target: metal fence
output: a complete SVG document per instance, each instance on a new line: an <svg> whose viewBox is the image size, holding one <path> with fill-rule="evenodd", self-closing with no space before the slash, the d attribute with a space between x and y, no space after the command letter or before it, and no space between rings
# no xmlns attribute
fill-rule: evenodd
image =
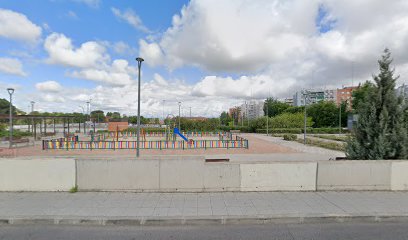
<svg viewBox="0 0 408 240"><path fill-rule="evenodd" d="M185 141L140 141L140 149L186 149L198 149L221 148L228 149L241 148L248 149L249 145L248 140L241 138L238 140L199 140L187 142ZM63 149L69 150L80 149L86 149L90 150L97 149L108 149L112 150L121 149L136 149L137 145L137 141L70 141L48 140L43 140L42 147L43 150Z"/></svg>

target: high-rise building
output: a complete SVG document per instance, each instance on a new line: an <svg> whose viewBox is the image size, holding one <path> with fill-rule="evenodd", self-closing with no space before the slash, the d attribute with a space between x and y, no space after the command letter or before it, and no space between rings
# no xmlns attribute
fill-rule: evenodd
<svg viewBox="0 0 408 240"><path fill-rule="evenodd" d="M336 102L338 106L339 105L343 102L347 102L349 110L352 106L352 94L357 88L358 90L358 86L352 86L350 87L344 87L340 89L337 89L337 98Z"/></svg>
<svg viewBox="0 0 408 240"><path fill-rule="evenodd" d="M253 100L246 102L240 106L242 114L245 118L252 119L253 119L264 116L264 112L263 110L264 102L262 101L257 101Z"/></svg>
<svg viewBox="0 0 408 240"><path fill-rule="evenodd" d="M398 96L402 96L403 97L405 102L408 103L408 85L402 84L404 85L402 85L396 89L396 92Z"/></svg>

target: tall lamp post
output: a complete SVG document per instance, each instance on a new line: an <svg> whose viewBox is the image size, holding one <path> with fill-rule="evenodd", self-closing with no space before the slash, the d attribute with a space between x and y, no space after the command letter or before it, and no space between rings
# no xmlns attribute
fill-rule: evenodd
<svg viewBox="0 0 408 240"><path fill-rule="evenodd" d="M9 93L10 98L9 105L10 103L9 116L9 148L13 147L12 146L13 133L12 114L12 94L14 93L14 89L12 88L7 88L8 93Z"/></svg>
<svg viewBox="0 0 408 240"><path fill-rule="evenodd" d="M308 92L306 91L302 94L304 94L304 143L306 146L306 136L307 132L306 134L307 128L307 108Z"/></svg>
<svg viewBox="0 0 408 240"><path fill-rule="evenodd" d="M178 125L179 131L181 131L180 126L180 121L181 115L180 114L181 106L181 102L180 101L178 102L179 108L179 120L178 118L179 122Z"/></svg>
<svg viewBox="0 0 408 240"><path fill-rule="evenodd" d="M138 63L138 108L137 125L137 157L141 156L140 155L140 140L139 142L140 136L140 91L141 73L141 66L144 59L140 57L139 57L135 59Z"/></svg>
<svg viewBox="0 0 408 240"><path fill-rule="evenodd" d="M341 107L342 103L340 100L339 109L339 134L341 134Z"/></svg>

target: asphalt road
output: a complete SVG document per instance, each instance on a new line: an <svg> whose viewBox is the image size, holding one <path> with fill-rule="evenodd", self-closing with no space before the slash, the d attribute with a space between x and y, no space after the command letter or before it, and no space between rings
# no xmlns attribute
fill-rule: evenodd
<svg viewBox="0 0 408 240"><path fill-rule="evenodd" d="M37 225L6 225L0 226L0 239L28 239L32 240L41 239L99 239L173 239L177 240L188 239L223 239L227 240L250 239L315 239L365 239L369 240L380 239L408 239L408 223L330 223L326 224L300 224L258 225L230 225L196 226L86 226Z"/></svg>

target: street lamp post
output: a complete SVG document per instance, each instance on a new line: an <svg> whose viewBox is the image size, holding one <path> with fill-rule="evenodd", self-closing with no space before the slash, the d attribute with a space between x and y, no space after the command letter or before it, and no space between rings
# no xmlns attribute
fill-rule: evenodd
<svg viewBox="0 0 408 240"><path fill-rule="evenodd" d="M8 93L9 93L10 98L9 105L10 103L9 116L9 148L11 148L12 147L13 133L12 115L12 94L14 93L14 89L12 88L7 88Z"/></svg>
<svg viewBox="0 0 408 240"><path fill-rule="evenodd" d="M141 70L141 66L144 59L140 57L139 57L135 59L138 63L138 109L137 126L137 157L141 156L140 155L140 140L139 142L140 136L140 94Z"/></svg>
<svg viewBox="0 0 408 240"><path fill-rule="evenodd" d="M163 123L164 123L165 116L164 115L165 104L165 100L162 100L163 104L162 103L163 111L162 110Z"/></svg>
<svg viewBox="0 0 408 240"><path fill-rule="evenodd" d="M339 134L341 134L341 107L342 103L340 100L339 109Z"/></svg>
<svg viewBox="0 0 408 240"><path fill-rule="evenodd" d="M181 125L180 122L181 115L180 114L181 106L181 102L180 101L178 102L179 108L179 119L178 119L179 121L178 125L179 131L181 131L180 126Z"/></svg>
<svg viewBox="0 0 408 240"><path fill-rule="evenodd" d="M306 90L304 93L304 144L306 145L307 124L307 100L308 94Z"/></svg>

